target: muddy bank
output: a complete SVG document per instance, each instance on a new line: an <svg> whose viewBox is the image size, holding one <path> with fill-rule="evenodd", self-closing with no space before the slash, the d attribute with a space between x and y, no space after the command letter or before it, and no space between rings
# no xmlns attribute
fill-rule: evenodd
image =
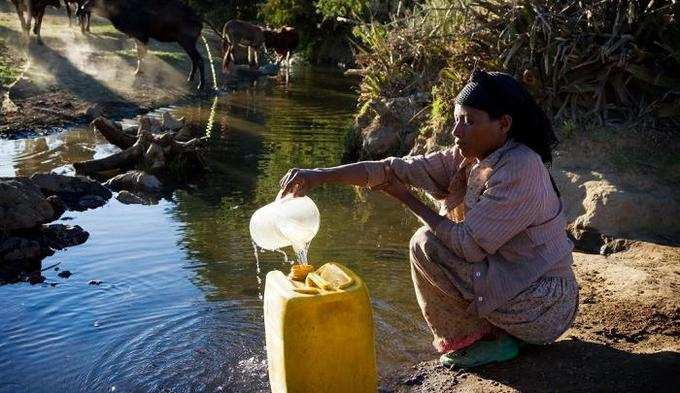
<svg viewBox="0 0 680 393"><path fill-rule="evenodd" d="M491 365L468 371L449 370L439 365L436 354L432 353L432 360L405 369L391 380L385 381L385 390L395 392L526 392L541 391L580 392L603 391L642 391L667 392L674 391L680 383L680 301L677 294L680 289L680 249L648 243L638 243L628 250L608 257L575 253L575 270L580 287L581 305L574 326L555 343L547 346L528 346L521 349L519 357L506 363Z"/></svg>

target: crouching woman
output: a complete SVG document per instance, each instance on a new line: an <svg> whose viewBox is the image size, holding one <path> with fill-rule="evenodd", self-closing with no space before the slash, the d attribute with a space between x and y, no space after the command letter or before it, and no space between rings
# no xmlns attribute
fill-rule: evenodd
<svg viewBox="0 0 680 393"><path fill-rule="evenodd" d="M339 183L363 186L381 190L403 203L425 224L411 239L410 254L412 277L418 303L434 337L433 345L442 355L440 360L445 366L470 367L515 358L522 343L545 344L553 342L571 326L578 308L578 288L572 268L572 244L566 234L562 206L557 188L546 167L552 162L552 150L557 142L549 120L524 87L510 75L476 70L455 100L454 147L427 155L362 162L331 168L293 169L281 180L282 192L302 195L322 183ZM436 212L413 195L409 187L420 189L438 201L441 211Z"/></svg>

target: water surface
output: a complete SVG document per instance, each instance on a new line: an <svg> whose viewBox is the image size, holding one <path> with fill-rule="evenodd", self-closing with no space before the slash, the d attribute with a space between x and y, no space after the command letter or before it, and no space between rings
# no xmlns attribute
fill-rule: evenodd
<svg viewBox="0 0 680 393"><path fill-rule="evenodd" d="M123 205L113 198L103 208L82 212L67 212L60 222L81 226L91 234L86 244L58 252L43 261L43 268L59 262L59 268L74 273L69 279L60 278L53 269L43 272L47 283L33 286L26 283L0 286L0 392L110 391L223 391L256 392L268 390L260 280L272 269L288 269L279 253L261 253L259 275L248 232L248 220L255 210L275 198L280 177L291 167L327 166L340 164L344 137L357 103L349 81L333 73L300 69L288 86L274 81L219 97L211 116L212 100L174 110L200 128L211 122L211 171L204 179L154 206ZM321 211L321 229L310 248L309 260L315 264L333 261L344 263L364 278L370 290L374 309L379 370L382 377L399 367L430 356L430 337L416 304L410 279L407 245L417 223L403 208L384 196L339 186L326 186L310 193ZM48 171L71 173L70 162L109 155L117 149L87 129L75 129L45 137L13 141L0 141L0 176L22 176ZM104 281L100 286L87 285L92 278Z"/></svg>

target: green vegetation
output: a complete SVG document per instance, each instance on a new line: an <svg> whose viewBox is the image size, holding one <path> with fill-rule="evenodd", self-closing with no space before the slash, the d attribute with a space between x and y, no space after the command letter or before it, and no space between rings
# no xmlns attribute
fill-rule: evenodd
<svg viewBox="0 0 680 393"><path fill-rule="evenodd" d="M0 90L15 81L21 72L19 62L12 54L12 52L6 44L5 40L0 39Z"/></svg>
<svg viewBox="0 0 680 393"><path fill-rule="evenodd" d="M422 126L425 132L440 132L451 123L451 102L475 66L507 72L521 80L567 134L587 124L605 124L612 119L634 121L647 115L678 118L680 111L680 40L679 8L672 1L644 2L627 1L607 2L593 0L583 1L543 1L427 0L392 15L388 22L369 22L358 25L354 30L358 46L357 62L365 75L361 85L360 106L375 99L400 97L426 91L431 94L430 117Z"/></svg>

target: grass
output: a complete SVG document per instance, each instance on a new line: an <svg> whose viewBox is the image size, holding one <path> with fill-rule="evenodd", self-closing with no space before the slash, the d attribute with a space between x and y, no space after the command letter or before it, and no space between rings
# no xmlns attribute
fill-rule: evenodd
<svg viewBox="0 0 680 393"><path fill-rule="evenodd" d="M9 48L4 40L0 38L0 87L4 87L12 83L21 73L20 66L21 68L20 61L13 55L13 51Z"/></svg>

